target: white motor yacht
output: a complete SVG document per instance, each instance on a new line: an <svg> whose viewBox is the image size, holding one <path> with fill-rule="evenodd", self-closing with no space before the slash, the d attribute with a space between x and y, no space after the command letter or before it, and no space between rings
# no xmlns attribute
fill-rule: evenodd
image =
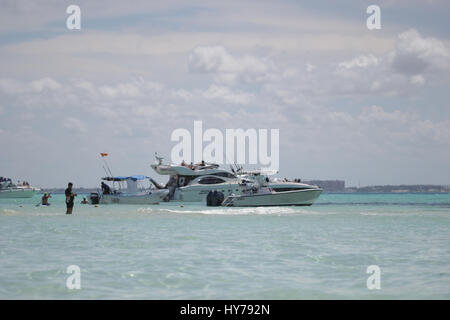
<svg viewBox="0 0 450 320"><path fill-rule="evenodd" d="M268 175L278 173L275 171L267 171L261 170L247 171L237 168L230 171L224 169L220 169L218 164L204 163L193 165L170 165L162 163L163 157L157 157L157 161L150 166L159 174L171 176L168 182L164 187L152 180L156 187L160 189L169 188L169 200L192 202L204 202L209 192L214 191L221 192L225 197L233 195L240 195L243 190L241 186L251 183L260 178L266 181L267 185L275 192L296 191L305 191L313 189L317 189L319 187L293 181L280 181L270 180Z"/></svg>
<svg viewBox="0 0 450 320"><path fill-rule="evenodd" d="M3 179L5 180L0 183L0 198L32 198L40 189L32 187L28 185L17 185L13 183L12 183L11 179Z"/></svg>
<svg viewBox="0 0 450 320"><path fill-rule="evenodd" d="M171 176L165 187L159 185L152 180L156 187L161 189L166 188L169 190L169 199L177 201L198 202L204 202L209 191L216 190L228 195L234 193L239 192L239 183L243 180L227 170L220 169L218 165L205 163L202 165L193 166L173 165L164 165L161 160L157 163L150 165L158 174Z"/></svg>

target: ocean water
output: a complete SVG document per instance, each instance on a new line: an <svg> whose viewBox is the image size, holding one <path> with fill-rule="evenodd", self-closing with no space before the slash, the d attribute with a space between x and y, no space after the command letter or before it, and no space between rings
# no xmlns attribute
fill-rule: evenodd
<svg viewBox="0 0 450 320"><path fill-rule="evenodd" d="M234 208L209 208L200 203L192 204L168 203L151 206L127 205L101 205L97 207L76 203L73 215L65 215L64 196L53 195L51 207L34 206L39 202L39 194L31 199L0 199L0 299L450 299L450 194L323 194L315 205L308 207ZM71 290L66 287L69 265L80 266L81 289ZM368 290L367 285L367 268L370 264L380 267L380 289Z"/></svg>

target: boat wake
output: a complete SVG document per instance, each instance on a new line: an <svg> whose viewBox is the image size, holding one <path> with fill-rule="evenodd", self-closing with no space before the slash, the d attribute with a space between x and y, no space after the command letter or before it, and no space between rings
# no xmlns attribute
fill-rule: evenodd
<svg viewBox="0 0 450 320"><path fill-rule="evenodd" d="M161 208L149 207L147 208L139 208L137 212L144 213L163 213L186 214L220 215L272 215L279 216L283 215L302 214L310 214L319 213L306 209L299 208L293 207L263 207L241 208L223 208L223 207L203 209L181 208Z"/></svg>

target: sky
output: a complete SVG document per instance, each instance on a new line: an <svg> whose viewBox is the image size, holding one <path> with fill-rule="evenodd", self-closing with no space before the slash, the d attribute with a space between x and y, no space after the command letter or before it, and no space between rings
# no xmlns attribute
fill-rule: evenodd
<svg viewBox="0 0 450 320"><path fill-rule="evenodd" d="M412 1L401 0L357 1L143 1L38 1L0 0L0 175L27 181L38 187L63 187L71 180L76 187L96 187L104 173L100 152L108 153L107 161L114 175L146 174L162 182L168 178L157 174L150 167L156 151L170 163L170 153L176 142L171 141L171 134L177 127L193 131L194 120L201 120L204 129L215 128L223 132L230 128L279 129L280 177L311 179L343 179L347 186L390 184L450 184L450 3L444 0ZM81 10L81 30L69 30L66 26L67 6L77 4ZM369 30L366 25L368 5L377 4L381 10L381 29Z"/></svg>

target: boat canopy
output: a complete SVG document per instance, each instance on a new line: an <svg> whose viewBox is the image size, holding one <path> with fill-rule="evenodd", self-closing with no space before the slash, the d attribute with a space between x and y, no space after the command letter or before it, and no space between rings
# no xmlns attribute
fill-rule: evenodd
<svg viewBox="0 0 450 320"><path fill-rule="evenodd" d="M132 176L123 176L107 177L103 177L102 180L109 181L123 181L130 180L134 181L141 180L150 179L150 177L142 175L134 175Z"/></svg>

